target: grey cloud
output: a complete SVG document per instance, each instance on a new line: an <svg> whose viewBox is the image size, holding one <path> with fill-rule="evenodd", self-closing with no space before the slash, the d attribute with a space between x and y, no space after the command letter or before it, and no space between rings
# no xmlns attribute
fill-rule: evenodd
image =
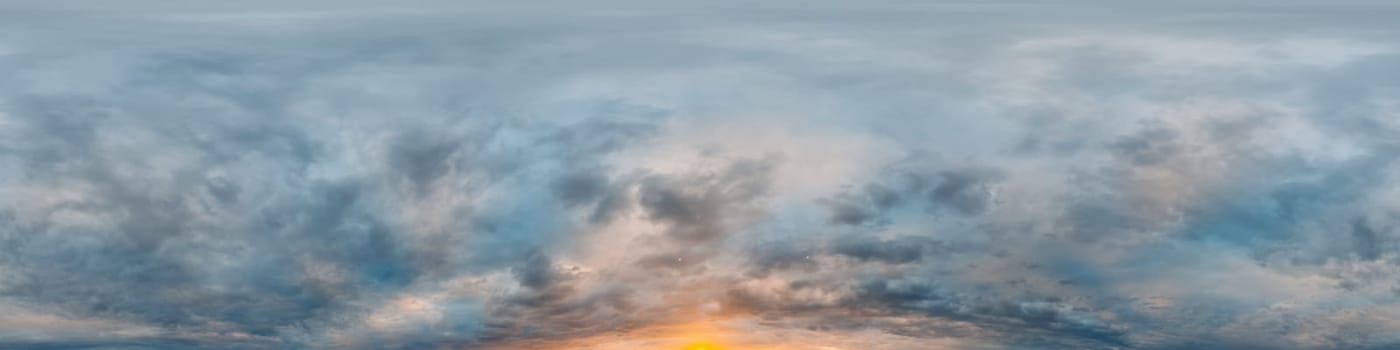
<svg viewBox="0 0 1400 350"><path fill-rule="evenodd" d="M286 140L279 135L240 137L237 130L213 130L233 137L253 150L265 149L269 157L288 157L294 161L265 163L246 152L231 158L194 140L173 137L154 140L159 144L194 151L197 157L178 168L145 169L147 174L163 180L153 183L127 171L143 165L144 158L123 155L98 144L117 136L111 128L146 125L121 111L96 114L79 105L73 109L9 109L8 114L30 118L17 120L40 142L7 149L7 154L34 165L25 168L32 177L12 179L43 188L74 184L86 189L82 198L47 208L41 217L7 211L4 298L49 306L52 312L94 317L111 317L190 330L244 334L250 338L204 339L175 334L88 343L61 341L12 344L28 348L137 346L142 347L264 347L271 338L295 339L293 330L356 314L354 306L415 284L421 275L450 276L442 262L432 262L435 251L408 240L408 232L376 209L386 199L372 181L351 179L326 181L301 178L310 158L303 152L278 146ZM386 167L401 170L420 195L445 189L434 182L447 174L458 152L475 152L471 157L483 157L480 151L420 136L399 136L389 149L395 154L384 161ZM463 330L452 338L435 340L431 334L389 336L364 340L372 343L405 345L473 341L471 312L459 316ZM267 192L266 184L239 177L245 166L271 166L301 188L279 194ZM524 284L558 294L564 291L549 287L550 275L537 263L525 265ZM595 169L587 153L601 148L570 148L570 161ZM87 224L64 221L72 217L89 217ZM209 176L207 171L234 173Z"/></svg>
<svg viewBox="0 0 1400 350"><path fill-rule="evenodd" d="M1355 243L1357 254L1362 260L1374 260L1379 258L1383 249L1385 248L1385 243L1377 232L1364 221L1358 220L1353 222L1352 227L1352 236Z"/></svg>
<svg viewBox="0 0 1400 350"><path fill-rule="evenodd" d="M810 244L802 242L774 241L756 244L749 248L748 257L750 261L750 275L757 276L766 276L773 270L782 270L798 268L811 270L820 267L810 259L813 255L822 252L816 247L809 246Z"/></svg>
<svg viewBox="0 0 1400 350"><path fill-rule="evenodd" d="M1111 147L1127 158L1140 165L1148 165L1156 163L1176 152L1180 151L1173 142L1176 136L1174 131L1167 129L1151 128L1140 131L1137 135L1128 136L1112 143Z"/></svg>
<svg viewBox="0 0 1400 350"><path fill-rule="evenodd" d="M891 188L877 183L864 185L861 192L853 193L845 193L825 202L829 207L831 212L829 221L836 224L857 225L880 222L878 212L891 209L902 201L902 189Z"/></svg>
<svg viewBox="0 0 1400 350"><path fill-rule="evenodd" d="M936 206L949 208L961 214L979 214L987 209L993 199L990 186L1002 176L998 171L989 169L968 169L941 173L941 181L930 191L930 199Z"/></svg>
<svg viewBox="0 0 1400 350"><path fill-rule="evenodd" d="M999 170L986 167L951 167L945 170L934 170L936 166L916 156L891 165L882 181L862 185L859 191L842 193L821 201L829 210L829 223L854 226L887 224L889 220L887 212L897 209L912 197L924 198L923 206L937 215L948 213L965 216L980 214L993 205L995 186L1005 175Z"/></svg>
<svg viewBox="0 0 1400 350"><path fill-rule="evenodd" d="M400 136L400 140L396 142L388 156L388 160L411 181L420 192L430 189L431 182L445 175L453 164L450 162L452 154L462 147L451 140L433 140L422 132L411 132Z"/></svg>
<svg viewBox="0 0 1400 350"><path fill-rule="evenodd" d="M769 176L775 160L738 160L717 174L706 174L690 177L652 176L642 180L638 188L638 201L650 219L668 224L670 228L668 235L682 242L697 243L721 238L731 221L753 216L758 203L754 203L769 192Z"/></svg>
<svg viewBox="0 0 1400 350"><path fill-rule="evenodd" d="M862 261L877 261L895 264L912 263L921 259L930 243L937 243L917 238L905 237L897 240L866 240L855 238L836 241L831 249L835 253Z"/></svg>
<svg viewBox="0 0 1400 350"><path fill-rule="evenodd" d="M1400 314L1396 157L1394 5L1367 1L1116 4L1103 2L972 4L793 2L693 5L616 2L583 7L524 4L473 6L419 0L420 9L392 10L365 3L272 2L202 5L142 1L124 5L12 3L0 15L0 113L0 310L25 309L0 322L0 348L385 348L514 347L539 341L606 336L695 315L749 319L767 326L857 337L865 331L997 348L1177 349L1182 348L1383 349L1400 343L1391 330Z"/></svg>

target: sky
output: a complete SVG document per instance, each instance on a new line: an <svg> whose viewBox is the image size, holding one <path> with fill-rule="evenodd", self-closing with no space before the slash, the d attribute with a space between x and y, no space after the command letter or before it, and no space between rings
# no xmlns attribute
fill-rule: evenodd
<svg viewBox="0 0 1400 350"><path fill-rule="evenodd" d="M401 1L77 1L0 1L0 349L922 350L927 349L1394 349L1400 347L1400 26L1400 4L1389 1L818 1Z"/></svg>

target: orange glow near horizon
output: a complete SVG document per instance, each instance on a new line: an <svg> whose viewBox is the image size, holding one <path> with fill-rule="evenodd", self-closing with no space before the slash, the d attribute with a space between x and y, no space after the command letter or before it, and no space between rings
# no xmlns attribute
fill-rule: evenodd
<svg viewBox="0 0 1400 350"><path fill-rule="evenodd" d="M684 350L724 350L724 348L714 343L702 342L688 344L681 349Z"/></svg>
<svg viewBox="0 0 1400 350"><path fill-rule="evenodd" d="M679 350L724 350L725 348L720 340L724 337L726 331L719 328L710 320L697 320L691 322L678 325L671 330L672 336L681 339L685 339L685 343Z"/></svg>
<svg viewBox="0 0 1400 350"><path fill-rule="evenodd" d="M948 340L917 339L875 332L841 333L837 334L768 326L749 316L719 317L704 317L676 322L666 322L615 332L608 332L579 337L566 337L550 339L533 339L493 344L484 348L476 347L470 348L474 350L631 350L646 349L669 350L854 350L869 348L862 345L871 341L901 349L946 349L961 348L957 342Z"/></svg>

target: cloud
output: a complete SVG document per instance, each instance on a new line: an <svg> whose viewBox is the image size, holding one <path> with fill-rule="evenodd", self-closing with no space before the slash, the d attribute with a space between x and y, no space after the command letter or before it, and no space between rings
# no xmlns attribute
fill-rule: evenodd
<svg viewBox="0 0 1400 350"><path fill-rule="evenodd" d="M1379 2L1126 5L1084 1L1061 4L849 4L834 2L691 5L613 2L588 6L534 4L471 6L424 0L403 11L362 3L301 2L206 5L153 2L61 8L41 2L5 4L0 20L0 109L0 313L0 348L457 348L516 349L677 347L698 339L762 349L1182 349L1186 348L1375 349L1397 346L1400 263L1396 101L1393 7Z"/></svg>

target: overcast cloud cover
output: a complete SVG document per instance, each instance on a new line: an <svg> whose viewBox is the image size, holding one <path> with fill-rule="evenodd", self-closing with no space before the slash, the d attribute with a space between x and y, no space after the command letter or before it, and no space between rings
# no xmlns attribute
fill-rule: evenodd
<svg viewBox="0 0 1400 350"><path fill-rule="evenodd" d="M412 1L394 5L338 1L32 1L0 1L0 349L265 349L298 348L550 349L673 349L702 340L734 349L1397 349L1400 342L1400 4L1390 1L858 1L517 3Z"/></svg>

